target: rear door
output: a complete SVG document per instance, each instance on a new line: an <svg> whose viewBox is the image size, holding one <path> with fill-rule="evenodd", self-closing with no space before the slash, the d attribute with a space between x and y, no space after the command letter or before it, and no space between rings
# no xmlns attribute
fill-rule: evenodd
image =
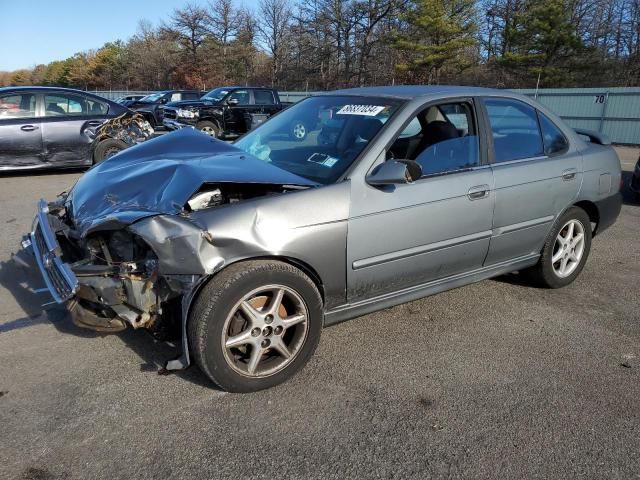
<svg viewBox="0 0 640 480"><path fill-rule="evenodd" d="M486 265L494 264L520 257L539 253L554 220L576 198L581 180L581 157L579 153L570 149L567 140L553 123L525 102L509 98L488 97L483 100L488 124L492 132L490 148L495 185L495 211L493 217L493 232Z"/></svg>
<svg viewBox="0 0 640 480"><path fill-rule="evenodd" d="M255 104L257 108L258 113L266 114L270 116L278 112L279 111L279 107L274 96L274 92L272 90L264 89L257 89L253 91Z"/></svg>
<svg viewBox="0 0 640 480"><path fill-rule="evenodd" d="M36 166L43 163L43 148L41 124L37 114L37 97L35 93L21 91L17 93L6 93L0 96L0 168L27 166Z"/></svg>
<svg viewBox="0 0 640 480"><path fill-rule="evenodd" d="M45 153L45 161L54 166L62 166L85 165L91 163L90 147L92 140L91 131L104 122L108 109L107 104L93 98L74 93L61 92L42 93L44 116L42 120L42 131Z"/></svg>

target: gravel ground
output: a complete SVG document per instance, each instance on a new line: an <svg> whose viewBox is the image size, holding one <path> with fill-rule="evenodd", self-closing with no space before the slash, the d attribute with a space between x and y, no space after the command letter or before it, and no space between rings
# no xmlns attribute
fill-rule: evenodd
<svg viewBox="0 0 640 480"><path fill-rule="evenodd" d="M157 367L177 353L170 345L156 342L146 333L129 331L105 337L76 328L58 308L43 313L38 305L44 300L28 290L31 280L10 259L23 233L29 230L37 198L53 198L80 175L76 173L0 177L0 424L0 479L289 478L599 478L640 478L640 312L638 307L640 271L640 205L627 194L619 222L595 240L587 266L573 286L553 291L527 287L514 276L487 281L372 314L325 330L317 353L301 374L280 387L250 395L227 394L214 389L197 368L169 376L158 376ZM618 148L628 179L639 150Z"/></svg>

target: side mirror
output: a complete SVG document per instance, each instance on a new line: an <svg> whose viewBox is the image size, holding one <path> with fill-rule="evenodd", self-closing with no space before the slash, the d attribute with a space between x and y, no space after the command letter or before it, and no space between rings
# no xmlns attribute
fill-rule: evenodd
<svg viewBox="0 0 640 480"><path fill-rule="evenodd" d="M164 97L161 99L161 103L164 104L166 104L169 100L168 98Z"/></svg>
<svg viewBox="0 0 640 480"><path fill-rule="evenodd" d="M227 102L227 104L231 106L235 106L239 104L239 99L237 98L230 98Z"/></svg>
<svg viewBox="0 0 640 480"><path fill-rule="evenodd" d="M388 160L373 169L366 179L367 183L373 186L381 186L399 184L406 184L411 183L419 179L422 175L422 170L419 164L412 160Z"/></svg>

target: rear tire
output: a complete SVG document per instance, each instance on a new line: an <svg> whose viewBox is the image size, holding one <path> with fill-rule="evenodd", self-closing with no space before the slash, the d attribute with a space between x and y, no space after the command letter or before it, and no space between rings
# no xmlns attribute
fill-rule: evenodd
<svg viewBox="0 0 640 480"><path fill-rule="evenodd" d="M592 237L592 231L590 219L586 212L578 207L571 207L560 216L549 233L543 247L539 263L527 271L535 282L547 288L561 288L573 282L581 272L589 256Z"/></svg>
<svg viewBox="0 0 640 480"><path fill-rule="evenodd" d="M113 156L123 150L129 147L125 142L111 138L109 138L99 142L94 151L94 164L99 163Z"/></svg>
<svg viewBox="0 0 640 480"><path fill-rule="evenodd" d="M219 138L220 134L219 129L216 124L210 121L201 121L196 124L196 128L202 132L210 136L215 138Z"/></svg>
<svg viewBox="0 0 640 480"><path fill-rule="evenodd" d="M217 275L205 285L199 294L189 317L188 330L188 339L195 362L212 381L224 390L231 392L252 392L272 387L289 379L305 365L316 349L320 338L323 321L323 306L321 297L314 283L300 270L288 264L276 261L256 260L232 265Z"/></svg>

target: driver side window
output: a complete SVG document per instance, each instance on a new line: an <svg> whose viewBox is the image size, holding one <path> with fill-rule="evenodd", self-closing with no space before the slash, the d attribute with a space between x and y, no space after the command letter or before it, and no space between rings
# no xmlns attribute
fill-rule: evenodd
<svg viewBox="0 0 640 480"><path fill-rule="evenodd" d="M473 108L470 102L455 102L429 106L416 114L403 130L387 152L387 158L415 160L421 167L423 176L449 173L474 167L480 165L479 146L479 140L473 114Z"/></svg>
<svg viewBox="0 0 640 480"><path fill-rule="evenodd" d="M250 95L248 90L236 90L230 95L229 96L228 100L232 100L236 99L238 100L238 104L236 105L249 105L250 103Z"/></svg>

